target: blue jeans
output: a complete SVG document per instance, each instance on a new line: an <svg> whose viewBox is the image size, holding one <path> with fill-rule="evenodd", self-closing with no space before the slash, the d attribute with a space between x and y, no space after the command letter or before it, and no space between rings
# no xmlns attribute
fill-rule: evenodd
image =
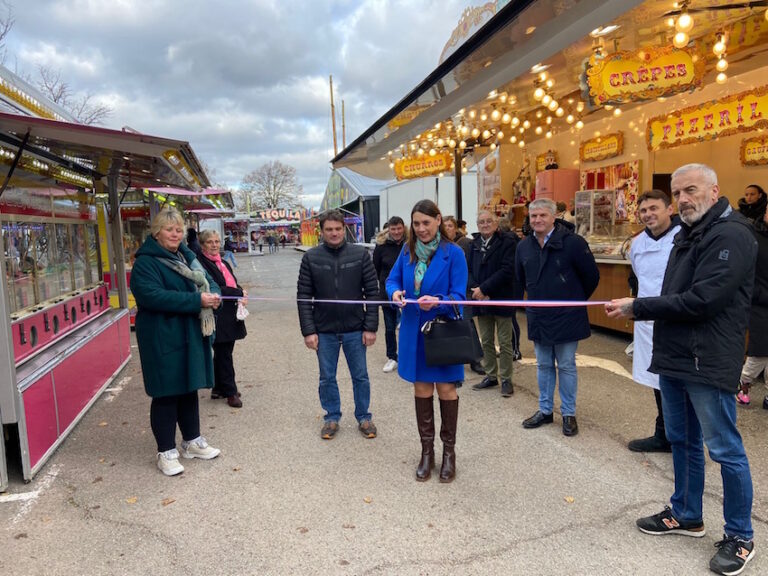
<svg viewBox="0 0 768 576"><path fill-rule="evenodd" d="M382 305L381 308L384 320L385 328L386 352L387 359L398 360L397 350L396 329L400 314L400 310L390 305Z"/></svg>
<svg viewBox="0 0 768 576"><path fill-rule="evenodd" d="M319 363L319 395L322 408L326 411L325 422L331 421L338 422L341 417L341 404L337 378L337 368L340 348L343 348L344 353L352 380L355 409L355 418L359 423L372 418L368 410L370 401L370 382L368 377L366 359L366 348L362 342L362 331L335 334L331 333L319 333L317 354Z"/></svg>
<svg viewBox="0 0 768 576"><path fill-rule="evenodd" d="M753 491L750 468L741 437L736 426L736 402L734 394L716 387L664 376L660 376L660 387L666 434L672 448L675 477L675 490L671 500L673 514L680 520L697 522L702 520L702 499L704 490L705 462L703 443L707 446L711 459L720 464L723 484L723 509L726 534L751 540L753 536L751 517Z"/></svg>
<svg viewBox="0 0 768 576"><path fill-rule="evenodd" d="M233 268L238 267L237 263L235 259L234 254L232 251L225 251L223 257L221 257L225 260L229 261Z"/></svg>
<svg viewBox="0 0 768 576"><path fill-rule="evenodd" d="M554 407L554 394L558 373L562 416L575 416L575 411L577 391L577 373L575 357L578 341L570 342L552 345L544 345L534 342L535 351L537 362L537 375L539 387L539 410L545 414L552 414Z"/></svg>

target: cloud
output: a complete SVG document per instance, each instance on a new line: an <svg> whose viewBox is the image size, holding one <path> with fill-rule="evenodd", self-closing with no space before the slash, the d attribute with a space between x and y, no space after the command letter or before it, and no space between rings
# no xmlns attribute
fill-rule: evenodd
<svg viewBox="0 0 768 576"><path fill-rule="evenodd" d="M329 174L329 160L333 156L328 76L333 74L337 108L338 141L341 148L341 98L345 101L348 144L436 68L439 55L467 2L456 0L425 0L418 4L404 0L342 0L309 2L302 0L225 0L216 2L161 0L31 0L14 8L16 23L7 40L9 58L19 70L33 76L40 64L59 70L72 88L110 105L115 111L106 123L115 129L127 125L146 133L189 141L199 157L215 170L217 179L235 187L247 172L274 158L295 167L307 198L319 205Z"/></svg>

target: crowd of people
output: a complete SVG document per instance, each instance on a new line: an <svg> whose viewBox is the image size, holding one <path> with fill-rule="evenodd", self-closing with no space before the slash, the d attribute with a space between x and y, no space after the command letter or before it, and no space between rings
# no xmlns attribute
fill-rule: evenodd
<svg viewBox="0 0 768 576"><path fill-rule="evenodd" d="M330 210L320 217L321 244L303 254L297 286L298 314L304 344L318 356L320 403L325 413L320 435L330 441L340 431L341 399L336 374L342 349L353 381L354 413L361 435L372 440L379 433L372 419L366 349L376 342L379 306L384 318L387 360L383 370L412 383L421 453L415 471L416 481L428 481L436 464L434 395L438 397L442 454L439 482L451 482L455 479L459 394L465 375L463 364L428 361L425 327L465 316L482 345L482 363L469 362L484 378L471 388L482 391L500 386L502 398L513 396L514 360L520 356L517 308L492 302L526 299L527 335L534 345L539 393L538 411L521 423L526 430L554 423L555 389L559 389L563 434L569 438L579 433L576 412L578 381L576 354L578 343L591 335L585 304L599 283L599 271L588 245L554 201L538 198L528 205L527 233L519 235L491 212L481 209L477 216L478 233L469 238L453 216L443 216L435 202L422 199L412 208L409 225L398 215L388 220L371 256L364 247L346 241L343 214ZM768 366L766 327L768 316L768 220L765 191L750 185L737 211L721 196L716 173L703 164L688 164L672 173L671 197L659 190L647 191L638 198L638 216L645 229L633 239L630 253L633 275L631 296L604 304L607 316L634 318L633 379L653 389L657 411L654 435L629 442L630 451L672 453L675 491L662 512L636 520L643 533L703 536L704 445L722 470L725 528L709 567L719 574L739 574L755 553L751 520L752 482L747 456L736 423L736 402L749 403L750 386ZM244 323L236 317L237 305L247 303L247 293L237 283L232 267L220 256L220 240L215 232L203 232L195 252L183 244L184 224L178 212L163 209L152 222L152 233L138 252L130 283L138 305L136 328L146 391L152 397L150 419L158 448L158 468L169 476L183 471L178 457L212 459L220 454L200 434L198 389L213 388L212 398L225 397L231 407L243 406L236 384L232 355L235 342L246 335ZM176 426L183 434L180 455L175 442ZM466 300L488 303L462 307L452 302ZM746 363L743 346L749 328Z"/></svg>

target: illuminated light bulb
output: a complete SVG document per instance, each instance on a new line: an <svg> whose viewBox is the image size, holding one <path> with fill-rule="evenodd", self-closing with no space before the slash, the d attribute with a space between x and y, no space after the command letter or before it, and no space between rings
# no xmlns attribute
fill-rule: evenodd
<svg viewBox="0 0 768 576"><path fill-rule="evenodd" d="M510 137L509 142L513 144L517 142L517 137L513 135L513 136Z"/></svg>
<svg viewBox="0 0 768 576"><path fill-rule="evenodd" d="M496 137L498 140L502 140L504 138L504 134L502 131L498 131L496 135Z"/></svg>
<svg viewBox="0 0 768 576"><path fill-rule="evenodd" d="M530 121L526 119L523 123L523 128L525 129L529 129L531 125Z"/></svg>
<svg viewBox="0 0 768 576"><path fill-rule="evenodd" d="M512 118L511 124L513 127L517 127L520 123L520 119L516 116Z"/></svg>
<svg viewBox="0 0 768 576"><path fill-rule="evenodd" d="M411 144L410 147L412 151L415 151L417 147L416 144Z"/></svg>
<svg viewBox="0 0 768 576"><path fill-rule="evenodd" d="M579 120L578 120L575 125L576 128L580 130L584 127L584 125L583 121Z"/></svg>
<svg viewBox="0 0 768 576"><path fill-rule="evenodd" d="M546 85L548 88L552 88L553 87L555 83L553 79L552 80L551 78L546 81Z"/></svg>
<svg viewBox="0 0 768 576"><path fill-rule="evenodd" d="M496 122L497 120L498 122L501 117L501 112L498 110L494 109L491 114L490 116L491 120Z"/></svg>
<svg viewBox="0 0 768 576"><path fill-rule="evenodd" d="M548 106L549 110L553 112L559 107L559 103L555 100L552 100L549 104Z"/></svg>
<svg viewBox="0 0 768 576"><path fill-rule="evenodd" d="M768 20L768 10L766 10L765 15L765 19Z"/></svg>
<svg viewBox="0 0 768 576"><path fill-rule="evenodd" d="M617 108L614 109L613 114L616 117L620 116L622 113L621 109L617 107Z"/></svg>
<svg viewBox="0 0 768 576"><path fill-rule="evenodd" d="M441 128L441 123L439 122L434 125L434 127L437 131L438 130Z"/></svg>
<svg viewBox="0 0 768 576"><path fill-rule="evenodd" d="M424 150L421 148L420 147L417 151L417 155L420 156L422 156L424 154Z"/></svg>
<svg viewBox="0 0 768 576"><path fill-rule="evenodd" d="M502 93L499 98L501 103L506 103L507 99L508 101L508 96L506 93Z"/></svg>
<svg viewBox="0 0 768 576"><path fill-rule="evenodd" d="M575 117L571 114L569 114L566 118L566 122L569 124L571 124L575 121Z"/></svg>
<svg viewBox="0 0 768 576"><path fill-rule="evenodd" d="M726 46L724 36L720 35L717 42L713 46L713 53L719 57L724 54L726 50Z"/></svg>
<svg viewBox="0 0 768 576"><path fill-rule="evenodd" d="M545 94L543 98L541 100L543 105L547 106L552 102L552 98L549 94Z"/></svg>
<svg viewBox="0 0 768 576"><path fill-rule="evenodd" d="M675 27L678 32L682 32L689 33L694 26L694 22L692 17L686 11L680 15L675 24Z"/></svg>
<svg viewBox="0 0 768 576"><path fill-rule="evenodd" d="M496 143L491 143L490 145L490 149L491 151L495 150L497 146Z"/></svg>
<svg viewBox="0 0 768 576"><path fill-rule="evenodd" d="M436 143L438 147L444 147L445 143L444 139L439 137Z"/></svg>
<svg viewBox="0 0 768 576"><path fill-rule="evenodd" d="M689 36L684 32L677 32L673 38L673 44L676 48L681 49L687 46L689 42Z"/></svg>
<svg viewBox="0 0 768 576"><path fill-rule="evenodd" d="M467 145L465 141L463 140L459 142L459 148L461 149L465 149Z"/></svg>
<svg viewBox="0 0 768 576"><path fill-rule="evenodd" d="M507 124L511 122L512 118L510 114L506 113L504 113L501 120L503 121L501 122Z"/></svg>
<svg viewBox="0 0 768 576"><path fill-rule="evenodd" d="M448 142L448 147L452 149L456 147L456 141L452 139L451 138Z"/></svg>
<svg viewBox="0 0 768 576"><path fill-rule="evenodd" d="M480 134L480 130L477 128L473 128L471 132L471 134L473 138L477 138Z"/></svg>
<svg viewBox="0 0 768 576"><path fill-rule="evenodd" d="M542 71L539 75L539 80L543 82L547 80L548 76L548 74L546 71Z"/></svg>
<svg viewBox="0 0 768 576"><path fill-rule="evenodd" d="M429 150L429 155L432 157L436 156L437 153L435 149L433 148Z"/></svg>
<svg viewBox="0 0 768 576"><path fill-rule="evenodd" d="M462 173L466 174L468 171L467 167L462 167Z"/></svg>
<svg viewBox="0 0 768 576"><path fill-rule="evenodd" d="M577 104L576 108L578 112L582 112L584 110L585 106L584 102L580 101Z"/></svg>
<svg viewBox="0 0 768 576"><path fill-rule="evenodd" d="M546 138L548 139L552 138L553 134L552 131L547 131L545 135Z"/></svg>
<svg viewBox="0 0 768 576"><path fill-rule="evenodd" d="M555 113L557 117L563 117L565 112L563 108L559 106L555 112Z"/></svg>
<svg viewBox="0 0 768 576"><path fill-rule="evenodd" d="M476 116L476 112L475 110L471 110L470 109L469 114L470 119L474 119Z"/></svg>
<svg viewBox="0 0 768 576"><path fill-rule="evenodd" d="M716 69L720 72L725 72L728 68L728 63L726 59L724 58L720 58L717 63L716 65Z"/></svg>
<svg viewBox="0 0 768 576"><path fill-rule="evenodd" d="M480 120L483 122L487 121L488 117L488 116L484 111L481 113Z"/></svg>
<svg viewBox="0 0 768 576"><path fill-rule="evenodd" d="M468 126L464 125L465 126L462 126L460 130L461 134L461 135L465 136L468 135L470 130Z"/></svg>
<svg viewBox="0 0 768 576"><path fill-rule="evenodd" d="M537 110L536 114L536 118L542 118L543 114L544 113L540 110Z"/></svg>
<svg viewBox="0 0 768 576"><path fill-rule="evenodd" d="M522 140L521 139L518 143L518 145L520 148L524 148L525 146L525 142Z"/></svg>
<svg viewBox="0 0 768 576"><path fill-rule="evenodd" d="M541 135L543 133L543 129L541 126L537 126L535 130L535 132L537 135Z"/></svg>
<svg viewBox="0 0 768 576"><path fill-rule="evenodd" d="M546 120L546 124L549 125L551 124L553 120L551 116L547 116Z"/></svg>
<svg viewBox="0 0 768 576"><path fill-rule="evenodd" d="M545 96L545 92L543 88L542 87L538 87L534 92L533 96L535 100L540 101Z"/></svg>
<svg viewBox="0 0 768 576"><path fill-rule="evenodd" d="M520 127L519 129L519 133L522 134L525 132L525 128L524 127Z"/></svg>
<svg viewBox="0 0 768 576"><path fill-rule="evenodd" d="M671 17L666 20L666 22L667 26L671 28L675 26L675 19Z"/></svg>
<svg viewBox="0 0 768 576"><path fill-rule="evenodd" d="M393 162L390 162L389 164L389 168L392 169L394 169L395 165Z"/></svg>
<svg viewBox="0 0 768 576"><path fill-rule="evenodd" d="M487 129L482 132L482 138L485 140L491 137L491 132Z"/></svg>
<svg viewBox="0 0 768 576"><path fill-rule="evenodd" d="M716 77L716 82L719 84L723 84L727 82L728 77L724 72L720 72Z"/></svg>

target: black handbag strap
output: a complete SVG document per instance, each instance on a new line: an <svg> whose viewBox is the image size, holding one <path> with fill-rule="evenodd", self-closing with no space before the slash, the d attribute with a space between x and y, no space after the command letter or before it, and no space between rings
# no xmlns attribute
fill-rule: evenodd
<svg viewBox="0 0 768 576"><path fill-rule="evenodd" d="M461 312L458 307L458 305L454 303L452 306L454 313L454 319L462 319L463 317ZM452 301L456 301L455 300L452 295L448 295L447 298Z"/></svg>

